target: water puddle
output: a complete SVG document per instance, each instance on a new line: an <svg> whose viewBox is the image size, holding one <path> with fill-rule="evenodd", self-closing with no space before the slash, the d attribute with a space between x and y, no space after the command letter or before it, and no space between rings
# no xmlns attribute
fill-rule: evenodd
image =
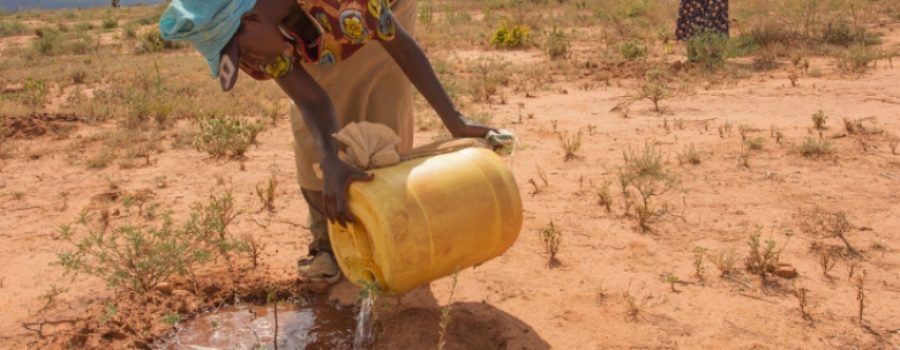
<svg viewBox="0 0 900 350"><path fill-rule="evenodd" d="M181 324L176 334L165 348L172 350L227 350L275 349L273 342L276 335L275 316L272 306L262 306L249 305L223 307L215 312L198 316ZM303 303L295 304L279 304L278 309L277 329L278 349L353 349L355 332L358 327L354 315L357 311L355 307L345 307L322 300L312 300Z"/></svg>

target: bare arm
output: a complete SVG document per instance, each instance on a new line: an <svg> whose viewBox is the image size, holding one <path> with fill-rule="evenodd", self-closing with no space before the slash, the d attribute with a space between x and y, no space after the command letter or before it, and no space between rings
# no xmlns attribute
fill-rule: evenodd
<svg viewBox="0 0 900 350"><path fill-rule="evenodd" d="M494 129L470 123L466 121L453 103L451 99L444 89L425 54L413 37L395 21L396 25L396 35L394 40L381 42L383 46L401 68L408 78L435 110L445 125L454 137L484 137L487 132Z"/></svg>
<svg viewBox="0 0 900 350"><path fill-rule="evenodd" d="M331 220L335 220L343 225L355 221L347 206L347 190L353 181L369 181L373 177L337 159L338 145L332 136L338 129L335 109L328 95L314 79L299 64L286 75L276 79L277 83L288 96L293 100L300 110L307 126L317 145L321 155L320 165L322 169L324 180L323 193L324 197L325 215Z"/></svg>

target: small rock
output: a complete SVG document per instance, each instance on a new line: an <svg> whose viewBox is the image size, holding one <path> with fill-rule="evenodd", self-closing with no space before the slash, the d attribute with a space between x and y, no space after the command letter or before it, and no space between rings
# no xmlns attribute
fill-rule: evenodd
<svg viewBox="0 0 900 350"><path fill-rule="evenodd" d="M154 289L162 294L167 295L171 295L173 292L173 287L170 283L164 282L156 285Z"/></svg>
<svg viewBox="0 0 900 350"><path fill-rule="evenodd" d="M798 277L799 275L797 271L794 267L789 264L779 264L774 272L775 275L782 278L791 279Z"/></svg>

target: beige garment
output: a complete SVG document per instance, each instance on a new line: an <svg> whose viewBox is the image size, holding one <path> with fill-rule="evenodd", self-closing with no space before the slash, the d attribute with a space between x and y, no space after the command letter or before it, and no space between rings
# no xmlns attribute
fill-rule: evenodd
<svg viewBox="0 0 900 350"><path fill-rule="evenodd" d="M367 121L386 125L399 135L400 141L396 149L401 153L411 149L413 138L413 104L412 85L401 69L380 43L374 41L366 44L349 58L332 66L304 65L304 67L326 91L335 107L339 130L351 122ZM315 168L320 158L319 150L304 121L301 113L297 107L292 104L290 115L294 139L298 181L302 189L321 191L323 186L321 179L317 177ZM416 11L415 0L399 0L393 6L394 14L400 24L410 33L414 33Z"/></svg>
<svg viewBox="0 0 900 350"><path fill-rule="evenodd" d="M341 155L342 160L361 169L366 170L385 167L399 163L401 157L397 151L397 146L400 142L400 137L391 129L385 125L366 122L357 123L352 122L334 135L335 139L343 145Z"/></svg>

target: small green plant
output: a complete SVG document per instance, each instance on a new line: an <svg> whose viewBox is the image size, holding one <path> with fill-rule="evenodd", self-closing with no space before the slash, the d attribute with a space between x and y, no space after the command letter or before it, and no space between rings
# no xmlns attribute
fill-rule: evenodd
<svg viewBox="0 0 900 350"><path fill-rule="evenodd" d="M447 329L451 320L451 307L458 282L459 269L452 276L450 293L446 304L440 308L441 316L439 326L439 335L437 347L438 350L442 350L446 344Z"/></svg>
<svg viewBox="0 0 900 350"><path fill-rule="evenodd" d="M138 36L138 45L134 52L141 54L158 52L166 50L173 50L181 48L184 44L164 40L161 35L158 29L154 28L154 29L149 30Z"/></svg>
<svg viewBox="0 0 900 350"><path fill-rule="evenodd" d="M101 324L105 324L109 322L109 321L118 320L119 316L119 310L117 305L111 302L105 305L103 312L100 317Z"/></svg>
<svg viewBox="0 0 900 350"><path fill-rule="evenodd" d="M605 182L604 185L595 189L597 195L598 201L598 205L602 206L606 208L607 212L611 212L611 206L613 202L612 197L609 190L610 184L609 182Z"/></svg>
<svg viewBox="0 0 900 350"><path fill-rule="evenodd" d="M545 47L546 45L546 50L551 59L556 59L565 58L568 56L570 49L570 41L567 35L561 30L555 27L554 27L552 31L548 32Z"/></svg>
<svg viewBox="0 0 900 350"><path fill-rule="evenodd" d="M764 149L765 139L761 137L756 137L754 138L747 138L745 141L745 145L751 150L760 150Z"/></svg>
<svg viewBox="0 0 900 350"><path fill-rule="evenodd" d="M564 160L569 161L577 159L580 157L577 153L581 146L582 135L583 133L580 128L576 133L571 135L567 132L562 132L558 134L560 145L564 152Z"/></svg>
<svg viewBox="0 0 900 350"><path fill-rule="evenodd" d="M521 24L512 24L507 21L503 21L498 29L496 29L490 39L490 44L495 47L508 48L520 48L529 44L530 40L530 29L528 26Z"/></svg>
<svg viewBox="0 0 900 350"><path fill-rule="evenodd" d="M647 47L644 42L639 39L630 39L619 44L619 51L623 58L628 61L632 61L646 58L648 51Z"/></svg>
<svg viewBox="0 0 900 350"><path fill-rule="evenodd" d="M694 268L695 275L698 279L702 279L704 270L703 262L705 258L707 253L707 249L703 247L698 246L693 249L694 255L693 263L692 264Z"/></svg>
<svg viewBox="0 0 900 350"><path fill-rule="evenodd" d="M778 264L779 259L782 250L777 250L777 243L770 239L765 241L765 246L763 246L760 240L760 236L761 227L757 227L757 232L751 235L748 244L749 250L744 262L748 272L758 275L764 284L766 283L768 274L774 271Z"/></svg>
<svg viewBox="0 0 900 350"><path fill-rule="evenodd" d="M721 250L715 257L714 264L720 272L720 276L724 277L733 275L735 271L735 266L737 262L737 256L734 250Z"/></svg>
<svg viewBox="0 0 900 350"><path fill-rule="evenodd" d="M263 130L263 125L257 122L249 122L245 120L231 117L215 117L201 121L199 126L200 130L195 136L194 145L197 150L204 151L217 158L222 157L240 158L244 155L251 145L256 143L256 136Z"/></svg>
<svg viewBox="0 0 900 350"><path fill-rule="evenodd" d="M625 317L626 321L636 321L640 316L649 299L645 298L640 300L635 296L631 294L628 290L624 290L621 294L623 301L625 305Z"/></svg>
<svg viewBox="0 0 900 350"><path fill-rule="evenodd" d="M828 140L810 137L807 137L804 142L797 146L797 150L802 156L807 157L818 157L828 155L832 153L832 148L831 144Z"/></svg>
<svg viewBox="0 0 900 350"><path fill-rule="evenodd" d="M562 231L557 229L553 221L550 221L549 225L539 230L539 233L543 243L545 253L548 259L548 267L552 268L558 266L560 263L557 257L561 241Z"/></svg>
<svg viewBox="0 0 900 350"><path fill-rule="evenodd" d="M701 64L705 69L714 70L720 68L724 65L728 56L728 37L713 31L709 31L692 37L686 42L688 61Z"/></svg>
<svg viewBox="0 0 900 350"><path fill-rule="evenodd" d="M21 98L25 105L29 106L33 112L36 112L44 107L46 100L46 96L48 91L48 87L45 81L28 78L25 81L21 94Z"/></svg>
<svg viewBox="0 0 900 350"><path fill-rule="evenodd" d="M665 282L670 285L671 290L673 293L677 293L679 291L675 289L675 284L679 282L680 282L679 278L673 274L669 274L665 276Z"/></svg>
<svg viewBox="0 0 900 350"><path fill-rule="evenodd" d="M180 322L185 319L184 316L177 312L172 312L164 315L161 319L162 322L167 325L171 327L176 325Z"/></svg>
<svg viewBox="0 0 900 350"><path fill-rule="evenodd" d="M118 26L118 22L114 19L105 19L102 24L102 28L107 29L112 29L117 27Z"/></svg>
<svg viewBox="0 0 900 350"><path fill-rule="evenodd" d="M828 116L824 113L825 112L820 110L812 115L812 120L816 129L821 130L827 129L826 125L828 118Z"/></svg>
<svg viewBox="0 0 900 350"><path fill-rule="evenodd" d="M677 154L679 164L697 165L701 164L701 157L699 153L695 148L693 143L688 146L686 146L682 152Z"/></svg>

